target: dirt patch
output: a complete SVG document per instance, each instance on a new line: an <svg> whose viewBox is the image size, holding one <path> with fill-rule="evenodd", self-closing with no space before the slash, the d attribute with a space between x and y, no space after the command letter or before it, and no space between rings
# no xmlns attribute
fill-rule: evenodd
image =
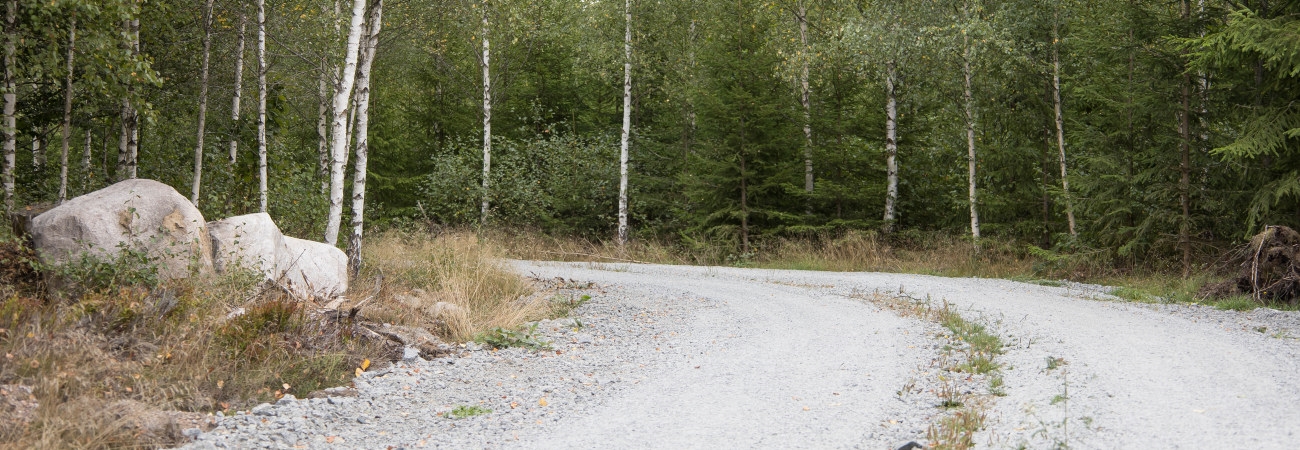
<svg viewBox="0 0 1300 450"><path fill-rule="evenodd" d="M1234 252L1228 262L1237 267L1236 274L1230 279L1222 282L1208 284L1199 291L1199 296L1205 298L1224 298L1240 295L1248 295L1260 303L1267 304L1297 306L1300 302L1300 239L1300 233L1286 226L1267 226L1265 230L1253 237L1247 246Z"/></svg>

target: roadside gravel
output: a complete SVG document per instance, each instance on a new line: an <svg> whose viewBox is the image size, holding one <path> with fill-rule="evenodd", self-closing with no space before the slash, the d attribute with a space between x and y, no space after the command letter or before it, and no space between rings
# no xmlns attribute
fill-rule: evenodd
<svg viewBox="0 0 1300 450"><path fill-rule="evenodd" d="M539 322L537 332L554 347L549 351L464 349L462 356L400 363L356 379L357 397L283 401L219 420L218 429L199 435L194 448L306 447L373 448L465 447L476 448L893 448L912 439L924 443L926 427L942 412L935 392L942 383L952 383L945 352L951 336L937 325L885 309L867 299L898 295L952 305L967 319L987 325L1008 345L999 358L1006 397L981 396L989 402L987 429L976 436L980 445L992 448L1045 448L1064 442L1075 448L1293 448L1300 440L1300 379L1300 314L1267 310L1242 313L1192 306L1119 303L1100 286L1070 284L1050 287L990 279L958 279L896 274L809 272L613 264L516 262L522 273L596 283L589 301L566 319ZM987 393L987 377L968 377L955 383L962 392ZM447 417L456 406L478 406L493 412L460 420Z"/></svg>

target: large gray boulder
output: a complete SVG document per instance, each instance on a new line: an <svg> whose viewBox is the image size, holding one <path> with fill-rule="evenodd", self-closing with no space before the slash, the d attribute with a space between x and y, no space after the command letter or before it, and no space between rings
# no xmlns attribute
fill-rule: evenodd
<svg viewBox="0 0 1300 450"><path fill-rule="evenodd" d="M212 264L205 220L199 210L185 197L169 186L158 181L143 179L130 179L70 200L35 217L29 227L33 247L45 263L60 264L79 259L84 253L99 258L114 258L124 249L143 251L157 263L160 277L166 279L187 277L193 269L201 273L212 271Z"/></svg>
<svg viewBox="0 0 1300 450"><path fill-rule="evenodd" d="M296 291L309 293L314 296L328 298L341 295L348 289L347 255L336 247L328 244L284 236L286 250L277 254L277 270L283 273L283 282Z"/></svg>
<svg viewBox="0 0 1300 450"><path fill-rule="evenodd" d="M207 226L211 241L214 268L221 274L233 269L240 268L256 271L271 279L278 279L282 272L277 270L278 254L287 250L284 235L267 213L255 213L208 222Z"/></svg>
<svg viewBox="0 0 1300 450"><path fill-rule="evenodd" d="M347 289L348 283L346 254L332 245L285 236L267 213L257 213L223 219L208 223L214 264L219 274L240 268L256 271L268 279L279 283L298 296L329 298L343 294Z"/></svg>

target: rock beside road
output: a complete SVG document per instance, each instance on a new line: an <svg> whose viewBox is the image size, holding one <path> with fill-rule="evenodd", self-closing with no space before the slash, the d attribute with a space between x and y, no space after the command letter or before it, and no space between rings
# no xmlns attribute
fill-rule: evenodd
<svg viewBox="0 0 1300 450"><path fill-rule="evenodd" d="M296 295L303 297L317 297L330 298L344 293L348 286L346 255L339 249L327 244L289 237L284 235L268 214L262 212L218 220L208 223L212 244L214 265L219 273L239 268L254 270L264 275L267 279L281 283Z"/></svg>
<svg viewBox="0 0 1300 450"><path fill-rule="evenodd" d="M166 279L186 277L195 272L204 273L213 270L205 219L200 212L190 201L168 185L148 179L130 179L70 200L35 217L29 228L33 247L45 263L62 264L77 260L84 254L101 258L113 258L124 250L143 251L157 262L160 277Z"/></svg>

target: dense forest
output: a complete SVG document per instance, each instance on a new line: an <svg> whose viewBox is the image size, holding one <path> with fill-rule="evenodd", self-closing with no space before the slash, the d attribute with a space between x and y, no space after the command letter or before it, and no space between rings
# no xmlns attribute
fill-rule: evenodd
<svg viewBox="0 0 1300 450"><path fill-rule="evenodd" d="M1292 0L587 0L6 0L4 10L4 194L7 208L60 201L129 177L156 178L191 196L208 218L268 210L288 233L358 247L363 226L396 226L411 222L519 228L605 240L663 239L688 245L722 245L743 259L774 238L820 236L854 229L885 233L940 233L1025 242L1057 252L1093 251L1126 266L1160 258L1185 272L1267 224L1300 225L1300 1Z"/></svg>

